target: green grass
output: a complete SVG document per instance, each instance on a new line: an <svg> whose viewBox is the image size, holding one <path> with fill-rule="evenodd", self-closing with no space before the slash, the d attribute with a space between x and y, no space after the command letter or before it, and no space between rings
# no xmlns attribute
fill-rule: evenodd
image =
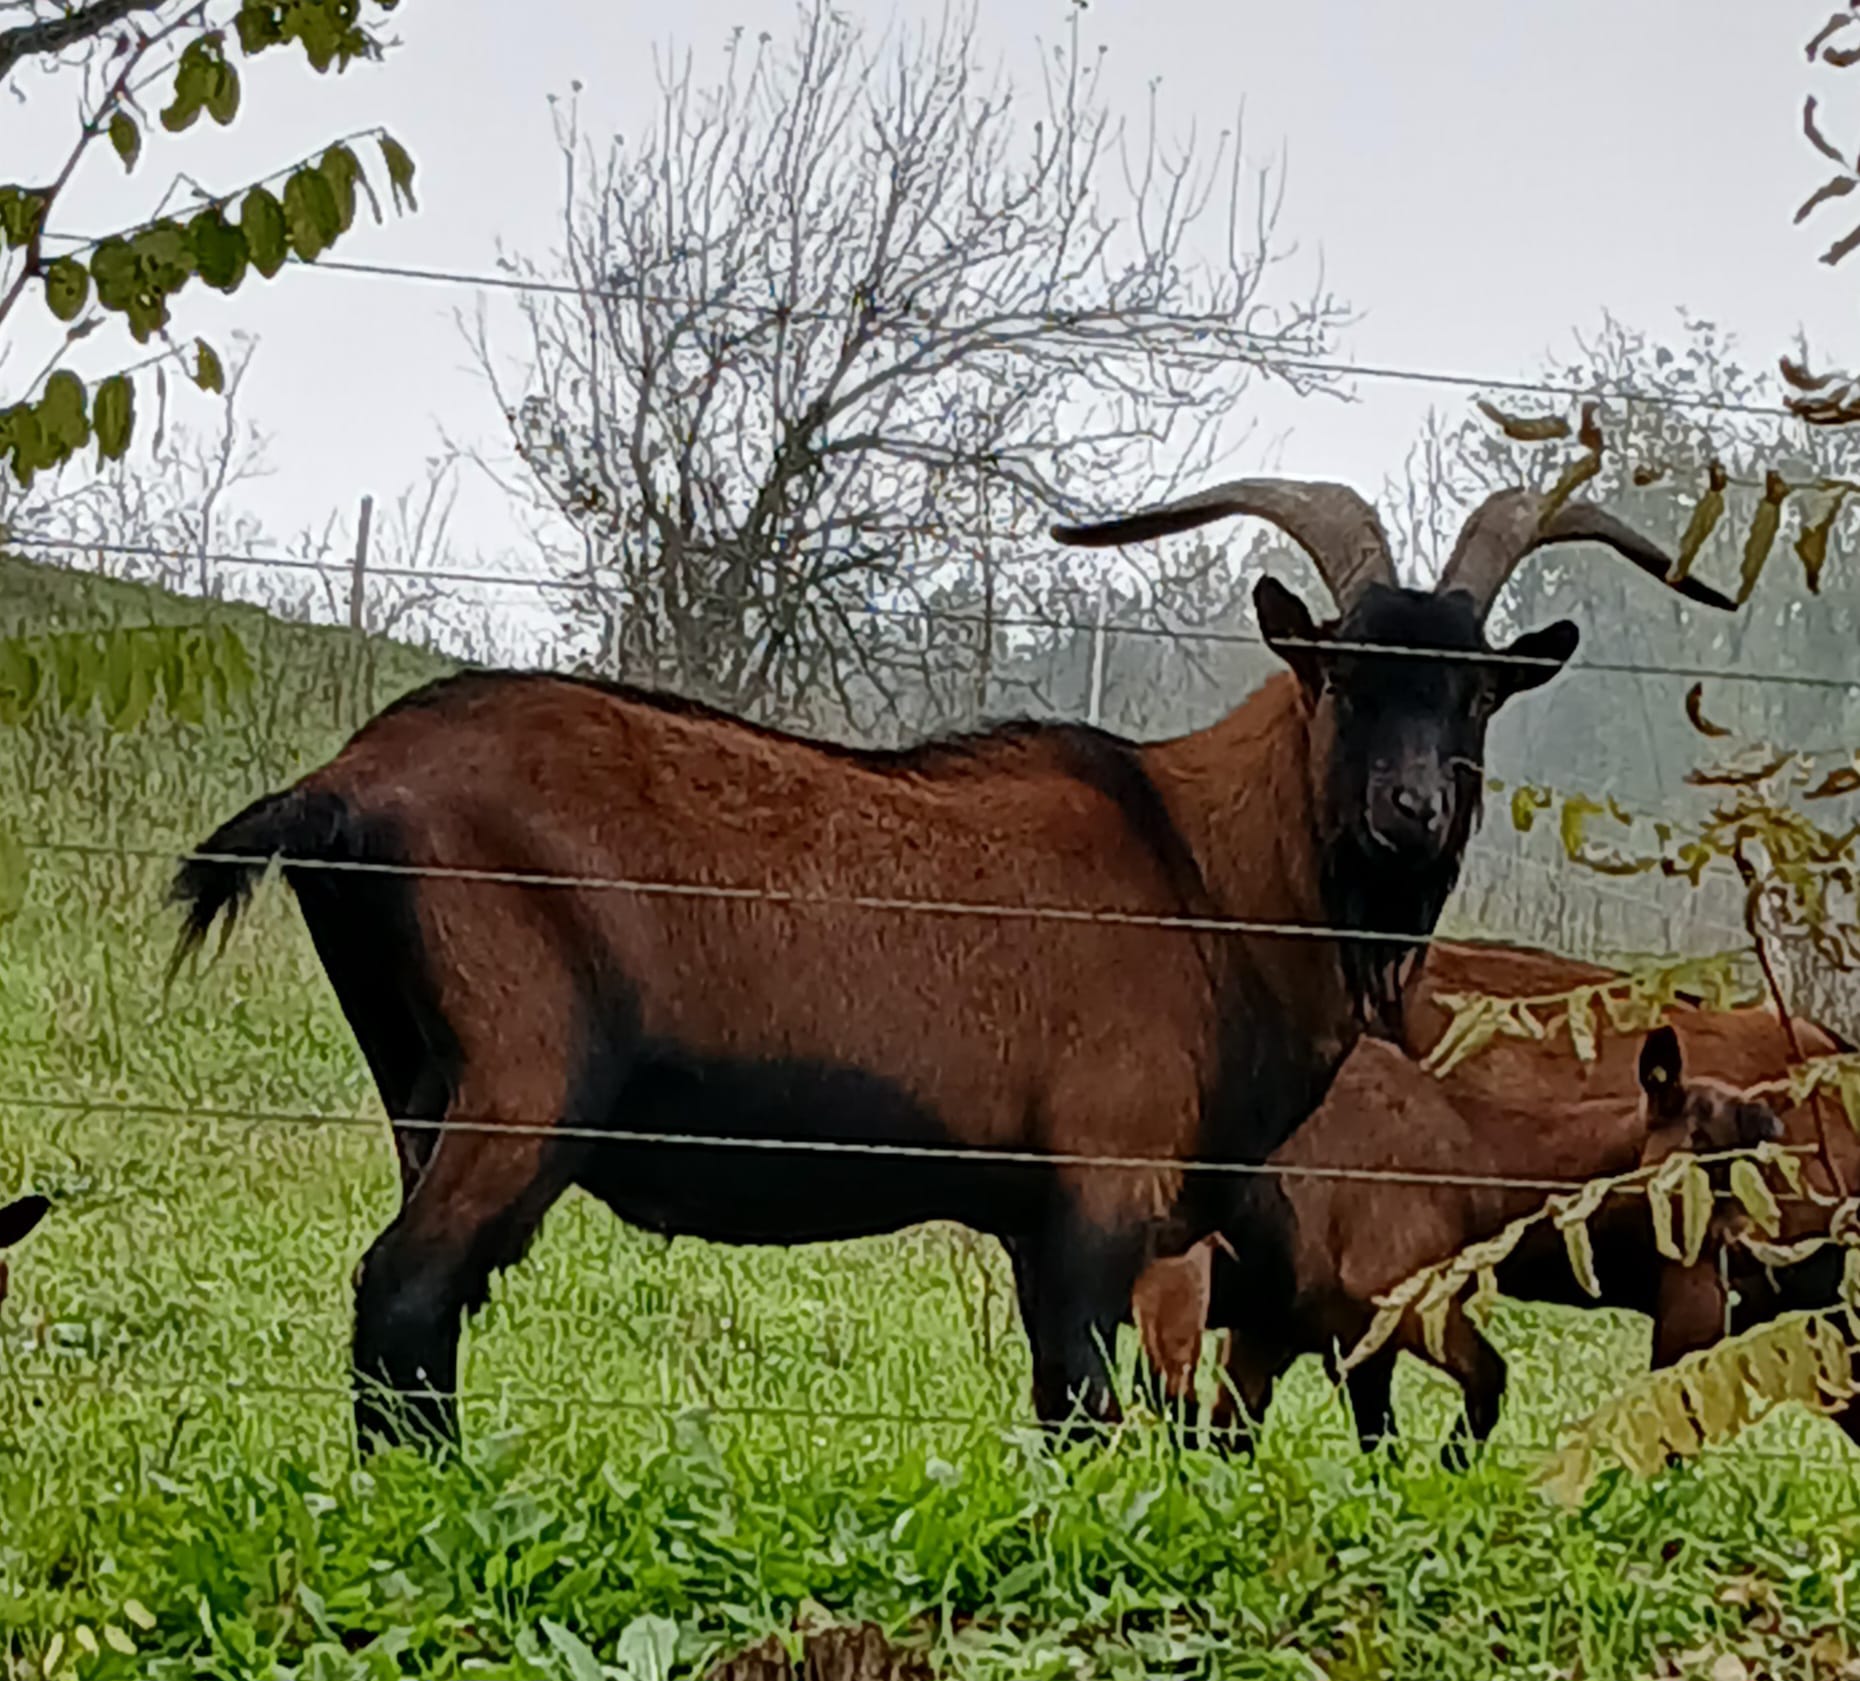
<svg viewBox="0 0 1860 1681"><path fill-rule="evenodd" d="M652 1676L668 1652L680 1676L801 1616L868 1617L930 1645L942 1673L981 1676L1489 1677L1705 1675L1724 1652L1744 1652L1751 1675L1830 1676L1838 1642L1860 1650L1860 1485L1852 1452L1822 1421L1780 1414L1734 1447L1645 1485L1607 1477L1579 1514L1556 1510L1529 1486L1530 1450L1646 1360L1646 1325L1622 1316L1509 1310L1502 1324L1515 1382L1493 1450L1472 1472L1445 1474L1426 1451L1359 1456L1313 1366L1293 1374L1257 1456L1184 1456L1154 1427L1056 1458L1026 1432L1027 1363L999 1251L946 1228L786 1253L655 1242L571 1195L466 1338L466 1459L442 1472L400 1453L354 1466L343 1386L351 1268L396 1201L384 1128L241 1120L249 1110L375 1113L372 1091L286 893L271 886L220 960L161 988L173 935L163 862L40 851L22 917L0 934L0 1192L31 1184L58 1205L13 1261L13 1294L0 1309L0 1675L105 1677ZM248 798L332 751L359 715L348 639L239 612L260 676L250 712L191 730L157 717L133 739L57 719L0 733L6 821L35 839L178 849ZM3 563L0 629L197 616L169 597ZM1442 1382L1405 1366L1397 1394L1405 1429L1437 1438L1451 1418ZM442 667L414 651L377 648L377 700Z"/></svg>

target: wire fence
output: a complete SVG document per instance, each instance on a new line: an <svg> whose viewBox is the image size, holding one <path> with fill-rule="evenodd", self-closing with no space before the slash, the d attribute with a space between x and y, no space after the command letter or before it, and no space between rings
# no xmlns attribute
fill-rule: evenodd
<svg viewBox="0 0 1860 1681"><path fill-rule="evenodd" d="M1588 1182L1588 1176L1526 1177L1420 1168L1380 1168L1269 1160L1256 1162L1200 1158L1188 1155L1139 1156L971 1145L912 1144L893 1141L797 1137L786 1138L655 1131L627 1127L512 1120L466 1112L437 1117L231 1107L92 1097L66 1099L0 1091L0 1107L77 1115L135 1116L200 1124L379 1129L387 1125L400 1132L531 1136L628 1148L667 1147L907 1161L958 1161L983 1166L1081 1167L1095 1170L1158 1173L1207 1173L1245 1177L1374 1183L1424 1187L1566 1194ZM1781 1146L1779 1151L1806 1159L1817 1154L1815 1144ZM1824 1206L1813 1198L1782 1191L1776 1200L1807 1206ZM1706 1164L1730 1157L1714 1153L1698 1158Z"/></svg>
<svg viewBox="0 0 1860 1681"><path fill-rule="evenodd" d="M932 606L873 603L847 609L855 617L945 624L972 630L1032 630L1158 640L1178 645L1308 647L1464 665L1473 656L1439 647L1280 638L1269 644L1260 633L1212 626L1170 626L1085 613L976 612ZM6 530L4 543L21 548L113 555L310 573L341 582L385 580L507 588L569 594L614 594L612 587L583 580L484 570L370 564L359 572L352 562L102 541L27 530ZM1777 668L1573 658L1566 662L1545 656L1488 651L1476 656L1481 665L1549 668L1606 675L1757 684L1776 687L1860 691L1860 677ZM757 597L699 588L688 592L692 600L746 608L774 605Z"/></svg>
<svg viewBox="0 0 1860 1681"><path fill-rule="evenodd" d="M461 1389L454 1394L461 1407L490 1407L506 1412L530 1407L577 1414L630 1414L649 1417L898 1428L910 1430L953 1429L973 1432L1005 1430L1040 1431L1032 1415L700 1400L680 1401L612 1395L571 1389L540 1389L505 1386L493 1389ZM187 1397L205 1394L246 1406L262 1406L280 1399L316 1400L347 1406L356 1392L340 1385L280 1381L234 1374L208 1384L198 1379L139 1380L131 1387L139 1395ZM1703 1454L1744 1462L1804 1468L1849 1460L1860 1463L1860 1454L1836 1440L1819 1452L1804 1448L1765 1448L1742 1441L1704 1446ZM1563 1444L1547 1439L1488 1439L1476 1449L1482 1454L1533 1461L1545 1460ZM1395 1431L1384 1439L1398 1451L1436 1452L1467 1445L1464 1435ZM1131 1422L1078 1416L1066 1424L1076 1435L1102 1439L1128 1432ZM34 1387L115 1387L104 1377L61 1375L57 1378L26 1380ZM1250 1439L1243 1426L1201 1425L1203 1438L1242 1444ZM439 1399L436 1391L398 1390L399 1397L415 1400Z"/></svg>
<svg viewBox="0 0 1860 1681"><path fill-rule="evenodd" d="M1566 1196L1586 1182L1583 1176L1514 1176L1433 1169L1078 1153L826 1138L767 1138L578 1127L468 1115L387 1117L327 1110L224 1106L0 1091L0 1109L48 1115L140 1117L200 1126L238 1125L543 1134L622 1148L661 1147L972 1162L990 1167L1018 1165L1363 1182L1428 1190L1475 1190ZM552 888L892 915L1084 924L1246 937L1410 943L1401 931L1335 927L1291 921L1177 915L1108 907L996 903L873 894L819 894L779 886L291 858L289 868L451 879L488 885ZM30 530L4 533L6 544L23 549L181 561L196 566L265 568L349 581L359 594L377 581L569 592L595 587L581 580L466 568L375 565L233 551L98 541ZM994 1429L1018 1421L974 1413L665 1400L507 1387L459 1393L460 1404L916 1428ZM1711 397L1484 377L1443 370L1357 364L1297 353L1277 343L1261 345L1261 362L1304 372L1571 399L1597 397L1680 409L1792 419L1786 407ZM991 630L1030 630L1160 639L1172 644L1265 646L1258 633L1214 627L1136 623L1090 613L978 613L928 606L872 604L862 610L874 617ZM1860 689L1860 675L1578 658L1568 668L1591 673L1846 691ZM314 265L324 271L437 284L641 300L623 289L610 294L526 277L325 260ZM349 1387L203 1374L169 1386L177 1394L209 1390L243 1405L289 1397L347 1403ZM78 857L263 865L271 860L243 854L93 843L42 836L26 839L29 849ZM1827 1458L1800 1450L1772 1451L1739 1444L1737 1457L1801 1467ZM1554 1441L1485 1443L1485 1452L1540 1457L1556 1449ZM1464 659L1440 648L1375 646L1362 650L1396 658ZM1669 916L1671 907L1599 881L1591 889ZM1086 330L1106 324L1089 312L1055 312L1053 324ZM1480 656L1489 663L1555 666L1561 662L1498 653ZM1404 1432L1396 1439L1408 1448L1445 1446ZM1546 868L1535 860L1493 852L1512 866ZM742 598L701 591L703 598L754 606ZM1746 939L1745 926L1725 920L1722 931ZM1812 1202L1783 1193L1778 1205ZM1816 1147L1789 1146L1799 1158ZM1117 1428L1082 1420L1087 1429Z"/></svg>
<svg viewBox="0 0 1860 1681"><path fill-rule="evenodd" d="M1081 307L1023 311L1000 323L1002 329L1044 328L1052 332L1125 329L1137 323L1255 341L1259 348L1250 360L1269 369L1345 378L1559 398L1568 401L1609 400L1684 411L1774 418L1806 424L1787 406L1701 392L1694 394L1651 390L1606 381L1584 382L1497 376L1408 365L1356 362L1304 353L1309 341L1236 329L1230 317L1116 307ZM312 264L289 260L293 272L324 273L461 288L730 314L844 327L848 311L798 306L773 296L761 301L720 292L705 296L666 293L648 287L594 286L524 274L370 262L319 256ZM903 308L877 304L872 307L877 318L907 330L913 325L947 334L948 326ZM54 234L46 237L80 247L95 245L93 236ZM1224 341L1216 359L1231 367L1236 352ZM1016 339L1003 336L998 348L1012 352Z"/></svg>

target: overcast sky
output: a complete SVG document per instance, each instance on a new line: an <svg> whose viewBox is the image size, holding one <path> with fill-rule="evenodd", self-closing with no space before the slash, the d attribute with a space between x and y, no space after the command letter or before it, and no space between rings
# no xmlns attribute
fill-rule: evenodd
<svg viewBox="0 0 1860 1681"><path fill-rule="evenodd" d="M1330 285L1362 313L1340 347L1353 361L1498 376L1524 375L1607 308L1631 324L1662 330L1682 305L1716 319L1768 365L1805 328L1819 351L1860 360L1860 260L1832 272L1815 259L1845 224L1840 205L1798 230L1789 217L1826 170L1799 133L1802 96L1820 90L1828 129L1860 148L1860 77L1808 66L1801 49L1830 0L1433 0L1404 7L1371 0L1091 0L1084 30L1107 49L1112 98L1135 118L1157 77L1174 121L1218 130L1245 100L1247 145L1262 162L1283 152L1290 170L1282 229L1300 245L1299 275L1321 255ZM135 218L168 171L181 167L218 189L319 146L340 131L385 122L419 160L419 214L377 228L362 219L340 256L483 272L499 241L540 255L555 241L559 178L547 98L582 80L584 114L597 132L638 125L652 111L651 43L677 41L715 65L732 26L786 29L793 13L769 0L689 0L679 7L620 0L404 0L396 24L405 44L381 64L318 80L294 57L255 65L237 134L153 135L132 183L100 147L79 179L62 224L89 233ZM222 339L233 325L261 334L248 412L274 435L276 472L253 498L268 527L282 537L371 491L388 496L417 475L442 423L456 435L501 440L501 423L451 318L474 300L467 288L290 269L229 302L195 287L178 304L177 329ZM1286 433L1279 466L1375 486L1397 467L1429 402L1458 409L1464 393L1365 379L1356 407L1262 391L1246 398L1268 433ZM26 102L0 110L0 149L9 176L43 168L69 140L72 104L28 78ZM980 40L1021 75L1066 26L1068 0L986 0ZM486 502L466 543L494 556L509 535ZM127 337L115 328L86 347L95 370L129 359ZM872 24L918 13L871 8Z"/></svg>

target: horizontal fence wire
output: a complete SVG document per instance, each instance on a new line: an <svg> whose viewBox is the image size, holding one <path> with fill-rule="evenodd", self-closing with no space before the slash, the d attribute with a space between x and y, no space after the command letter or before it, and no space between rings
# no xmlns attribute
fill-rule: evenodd
<svg viewBox="0 0 1860 1681"><path fill-rule="evenodd" d="M209 1105L111 1098L57 1098L28 1093L0 1092L0 1107L79 1116L114 1115L186 1122L291 1128L392 1128L396 1131L531 1136L625 1146L695 1148L867 1158L962 1161L980 1166L1072 1167L1129 1172L1197 1172L1259 1178L1349 1181L1441 1188L1507 1190L1556 1195L1579 1189L1594 1177L1517 1177L1424 1169L1351 1167L1267 1161L1247 1162L1179 1156L1135 1156L965 1145L922 1145L876 1140L785 1138L643 1130L501 1119L490 1115L372 1116L351 1112ZM1776 1153L1816 1158L1819 1144L1774 1146ZM1783 1192L1775 1200L1809 1206L1831 1206L1804 1195ZM1704 1165L1734 1159L1740 1151L1697 1154Z"/></svg>
<svg viewBox="0 0 1860 1681"><path fill-rule="evenodd" d="M1463 664L1471 662L1619 675L1847 691L1860 690L1860 672L1852 677L1790 670L1682 664L1677 662L1570 659L1493 651L1477 653L1422 646L1281 637L1270 644L1257 632L1189 626L1163 626L1087 616L1006 612L995 614L922 606L839 603L851 619L866 617L995 630L1042 630L1222 646L1308 648ZM239 551L184 549L148 544L110 542L28 531L0 531L0 545L44 549L313 573L349 587L355 582L354 561L265 556ZM363 588L376 581L447 583L614 596L624 592L585 579L544 577L524 573L376 565L371 562L362 573ZM780 604L725 592L695 590L691 598L747 608ZM206 597L202 605L220 605Z"/></svg>
<svg viewBox="0 0 1860 1681"><path fill-rule="evenodd" d="M1765 417L1801 422L1801 417L1783 405L1713 395L1652 391L1614 383L1482 375L1448 369L1347 361L1308 353L1309 337L1299 340L1237 328L1230 317L1114 306L1019 311L1002 324L1023 331L1029 326L1081 331L1143 325L1218 336L1225 342L1208 360L1218 365L1251 364L1266 370L1553 397L1569 400L1596 399L1686 411ZM323 273L436 285L755 316L844 327L847 311L799 306L771 297L766 301L662 292L652 289L594 286L532 275L362 261L322 256L309 263L289 261L291 272ZM904 309L874 305L876 319L908 327L914 322L948 337L960 331ZM89 249L98 237L48 232L46 239ZM1228 343L1238 337L1256 342L1260 349L1251 355ZM1004 337L995 348L1012 352L1020 341Z"/></svg>
<svg viewBox="0 0 1860 1681"><path fill-rule="evenodd" d="M164 863L173 866L197 863L264 868L276 863L286 870L457 881L469 884L602 892L804 909L1107 926L1207 934L1426 946L1437 944L1515 951L1515 942L1493 936L1420 934L1396 929L1369 929L1323 923L1186 915L1095 907L936 899L927 897L824 893L759 884L724 884L469 866L302 857L284 854L170 848L23 835L14 838L24 850L51 855ZM1653 901L1618 890L1618 899L1663 914L1678 914ZM1482 857L1504 858L1497 850L1480 852Z"/></svg>
<svg viewBox="0 0 1860 1681"><path fill-rule="evenodd" d="M947 1428L1037 1436L1045 1432L1033 1416L814 1406L792 1403L716 1402L700 1400L662 1400L561 1390L462 1389L452 1393L461 1406L525 1407L677 1418L914 1428ZM99 1373L12 1376L15 1388L90 1387L164 1396L208 1395L250 1405L283 1398L353 1403L354 1389L335 1384L285 1382L241 1376L185 1378L118 1384ZM1706 1445L1700 1455L1804 1467L1857 1456L1837 1437L1825 1453L1757 1447L1735 1439ZM1490 1440L1473 1446L1473 1453L1543 1459L1557 1451L1561 1442ZM1380 1439L1393 1447L1437 1452L1466 1439L1396 1431ZM1067 1428L1081 1436L1112 1437L1129 1432L1131 1420L1109 1421L1083 1416L1068 1420ZM1235 1426L1200 1426L1203 1439L1238 1441L1244 1438ZM392 1392L405 1399L438 1399L437 1392L413 1388ZM1327 1385L1332 1394L1341 1397L1340 1386Z"/></svg>

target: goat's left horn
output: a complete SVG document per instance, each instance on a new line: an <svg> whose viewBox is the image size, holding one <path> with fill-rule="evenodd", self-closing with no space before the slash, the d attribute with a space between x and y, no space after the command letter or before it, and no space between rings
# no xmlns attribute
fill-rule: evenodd
<svg viewBox="0 0 1860 1681"><path fill-rule="evenodd" d="M1395 587L1398 581L1387 536L1373 507L1353 489L1334 482L1243 478L1186 497L1099 522L1051 527L1054 540L1076 546L1109 546L1166 536L1226 517L1248 515L1269 521L1300 545L1310 557L1339 606L1344 609L1370 582Z"/></svg>
<svg viewBox="0 0 1860 1681"><path fill-rule="evenodd" d="M1516 487L1490 495L1466 520L1436 588L1441 593L1457 588L1473 596L1482 620L1489 612L1503 586L1521 561L1536 549L1558 543L1593 540L1608 547L1688 599L1728 611L1736 610L1731 598L1691 576L1674 578L1677 561L1650 538L1590 501L1567 500L1545 519L1546 496Z"/></svg>

